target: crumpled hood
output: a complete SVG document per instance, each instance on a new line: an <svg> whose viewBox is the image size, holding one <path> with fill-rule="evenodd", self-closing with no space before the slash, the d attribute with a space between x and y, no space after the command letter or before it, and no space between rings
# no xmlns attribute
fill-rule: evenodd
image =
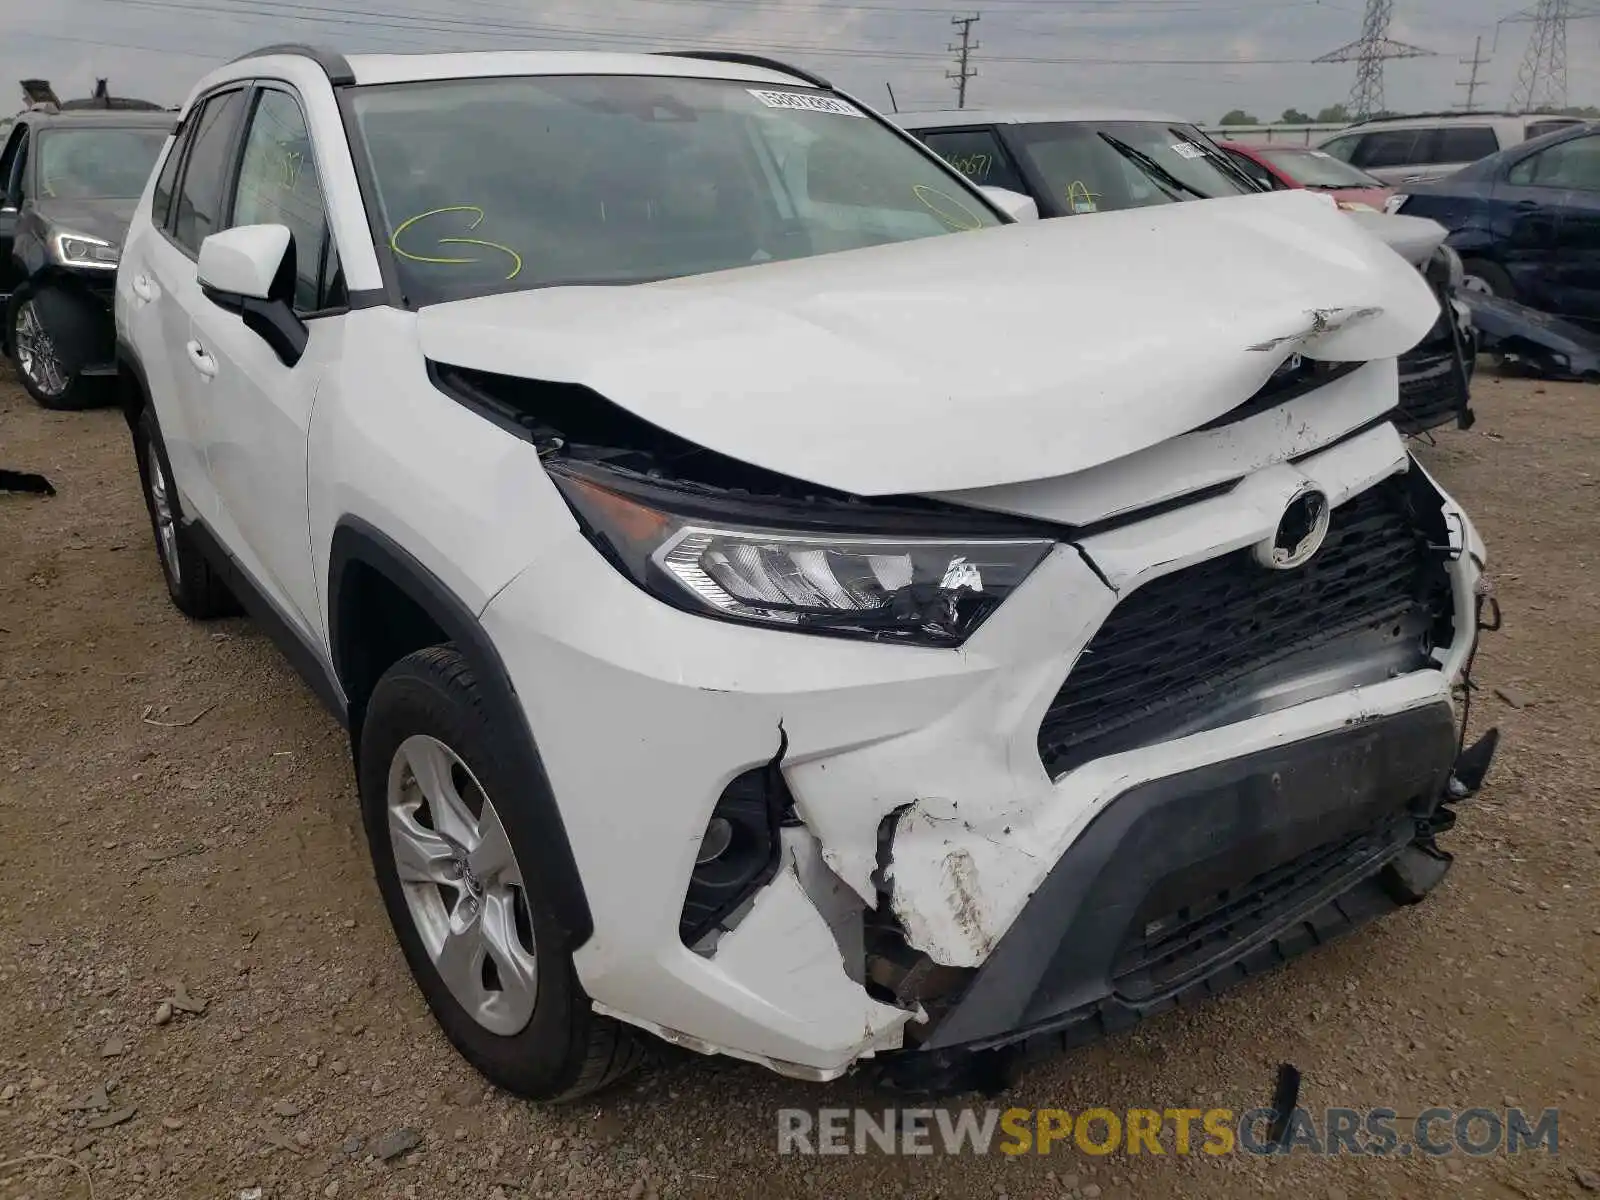
<svg viewBox="0 0 1600 1200"><path fill-rule="evenodd" d="M138 199L75 199L43 198L36 202L36 210L53 231L76 232L99 238L119 246L123 242L138 205Z"/></svg>
<svg viewBox="0 0 1600 1200"><path fill-rule="evenodd" d="M1414 346L1438 318L1438 303L1417 271L1320 196L1292 191L1102 214L1091 221L1036 222L637 286L548 288L425 307L417 317L421 349L435 361L516 376L586 385L645 420L724 455L814 483L867 496L976 488L1073 473L1190 431L1247 400L1291 352L1336 362L1394 357Z"/></svg>

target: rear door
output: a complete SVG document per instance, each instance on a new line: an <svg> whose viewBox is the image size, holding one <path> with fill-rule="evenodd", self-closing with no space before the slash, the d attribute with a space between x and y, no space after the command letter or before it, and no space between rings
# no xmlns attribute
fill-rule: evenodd
<svg viewBox="0 0 1600 1200"><path fill-rule="evenodd" d="M307 491L307 440L317 386L342 349L346 308L338 257L330 235L315 154L300 98L285 85L263 82L255 92L222 228L271 223L289 228L295 262L294 309L310 335L303 357L288 365L234 312L207 302L193 311L193 343L211 368L204 386L210 408L205 452L219 497L216 518L219 536L259 589L309 644L322 645L323 637L310 548Z"/></svg>

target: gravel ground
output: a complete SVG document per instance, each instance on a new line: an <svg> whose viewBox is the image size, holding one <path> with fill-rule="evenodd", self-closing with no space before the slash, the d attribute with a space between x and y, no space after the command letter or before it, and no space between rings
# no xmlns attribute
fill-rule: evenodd
<svg viewBox="0 0 1600 1200"><path fill-rule="evenodd" d="M1432 1159L1086 1156L1061 1147L1049 1157L779 1157L775 1110L885 1104L858 1082L802 1085L735 1063L670 1053L612 1092L568 1108L537 1108L488 1090L437 1033L392 941L365 858L345 740L263 636L246 621L191 624L167 604L139 497L127 433L117 413L44 414L6 377L0 384L0 465L48 474L56 497L0 496L0 1197L202 1197L408 1197L917 1195L1030 1197L1196 1195L1547 1197L1591 1195L1600 1161L1600 607L1600 393L1592 388L1484 378L1477 429L1442 434L1423 459L1472 510L1486 535L1507 623L1480 653L1474 731L1499 723L1507 738L1494 776L1448 840L1457 868L1431 901L1209 1003L1032 1069L1007 1103L1057 1107L1247 1107L1268 1103L1278 1063L1298 1065L1307 1107L1561 1107L1561 1154Z"/></svg>

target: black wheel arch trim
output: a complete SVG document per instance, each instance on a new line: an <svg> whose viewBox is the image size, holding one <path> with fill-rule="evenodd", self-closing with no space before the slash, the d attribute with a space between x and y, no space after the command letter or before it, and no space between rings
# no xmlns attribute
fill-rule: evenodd
<svg viewBox="0 0 1600 1200"><path fill-rule="evenodd" d="M343 684L348 666L341 652L343 623L356 615L342 612L342 587L349 567L358 564L377 572L416 603L468 660L488 697L505 722L510 742L504 747L517 774L529 783L523 797L541 832L534 866L548 882L557 920L567 933L569 949L575 949L591 936L593 923L576 861L532 730L504 662L476 615L437 576L395 541L359 517L348 515L337 521L331 543L328 582L329 633L335 674ZM353 749L357 746L365 702L351 699L349 713Z"/></svg>

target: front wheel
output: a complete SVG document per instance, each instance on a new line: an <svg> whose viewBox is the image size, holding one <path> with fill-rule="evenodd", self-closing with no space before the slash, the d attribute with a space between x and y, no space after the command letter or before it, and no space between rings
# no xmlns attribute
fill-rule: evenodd
<svg viewBox="0 0 1600 1200"><path fill-rule="evenodd" d="M603 1087L636 1066L642 1052L633 1030L593 1012L545 893L546 881L524 870L540 832L516 798L524 789L502 755L502 727L463 656L448 644L415 652L388 669L373 691L359 739L359 788L367 837L382 898L411 972L442 1029L461 1054L495 1085L536 1101L573 1099Z"/></svg>
<svg viewBox="0 0 1600 1200"><path fill-rule="evenodd" d="M1463 277L1462 286L1465 290L1509 300L1516 299L1516 288L1508 273L1496 263L1479 259L1465 259L1463 263Z"/></svg>
<svg viewBox="0 0 1600 1200"><path fill-rule="evenodd" d="M39 405L47 409L71 411L92 407L104 401L107 393L101 379L86 377L81 373L83 348L91 344L93 314L86 311L86 302L57 288L46 287L18 298L11 306L9 340L16 371L25 389Z"/></svg>

